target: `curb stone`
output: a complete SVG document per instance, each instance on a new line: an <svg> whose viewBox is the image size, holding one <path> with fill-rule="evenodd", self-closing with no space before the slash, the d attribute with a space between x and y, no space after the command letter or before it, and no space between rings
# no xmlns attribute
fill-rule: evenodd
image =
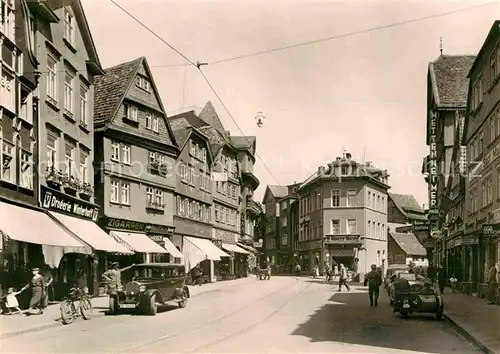
<svg viewBox="0 0 500 354"><path fill-rule="evenodd" d="M24 329L4 334L0 334L0 341L9 338L25 334L30 333L41 331L58 326L63 325L60 323L61 317L56 317L53 322L41 325L36 327ZM200 296L204 294L219 291L222 289L214 289L212 290L204 291L200 293L192 295L191 297L195 297ZM106 316L106 312L92 312L92 318L101 317ZM224 284L223 288L227 286L233 285L235 284Z"/></svg>
<svg viewBox="0 0 500 354"><path fill-rule="evenodd" d="M490 349L466 330L449 316L445 314L443 314L443 319L451 325L459 333L483 352L487 354L496 354L495 352Z"/></svg>

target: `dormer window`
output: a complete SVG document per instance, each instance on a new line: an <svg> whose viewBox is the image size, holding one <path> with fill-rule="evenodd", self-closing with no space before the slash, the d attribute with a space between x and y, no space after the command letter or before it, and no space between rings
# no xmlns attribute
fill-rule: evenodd
<svg viewBox="0 0 500 354"><path fill-rule="evenodd" d="M65 10L64 31L64 38L68 43L74 47L75 45L75 20L73 15L67 10Z"/></svg>

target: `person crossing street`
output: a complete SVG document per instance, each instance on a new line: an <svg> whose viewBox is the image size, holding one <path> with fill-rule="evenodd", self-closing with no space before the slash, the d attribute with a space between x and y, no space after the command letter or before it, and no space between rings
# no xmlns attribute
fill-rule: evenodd
<svg viewBox="0 0 500 354"><path fill-rule="evenodd" d="M377 268L376 264L371 264L371 271L367 273L364 282L364 286L368 286L369 290L370 306L378 306L379 291L382 281L381 272Z"/></svg>
<svg viewBox="0 0 500 354"><path fill-rule="evenodd" d="M348 275L347 270L343 264L341 264L340 266L339 283L338 287L339 286L338 290L339 292L342 291L342 285L344 285L349 292L350 290L350 288L348 284L347 283Z"/></svg>

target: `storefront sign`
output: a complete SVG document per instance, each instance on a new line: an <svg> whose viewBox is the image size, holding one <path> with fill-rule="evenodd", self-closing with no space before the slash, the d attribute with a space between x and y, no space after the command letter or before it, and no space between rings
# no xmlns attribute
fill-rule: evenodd
<svg viewBox="0 0 500 354"><path fill-rule="evenodd" d="M428 224L416 224L413 226L413 230L414 232L423 231L429 231L430 227L430 225Z"/></svg>
<svg viewBox="0 0 500 354"><path fill-rule="evenodd" d="M203 223L193 220L191 220L180 217L174 215L175 233L181 235L198 237L199 238L211 239L213 235L212 234L212 226L208 224Z"/></svg>
<svg viewBox="0 0 500 354"><path fill-rule="evenodd" d="M437 163L437 144L436 140L437 134L437 123L438 115L436 111L432 110L429 113L429 117L430 121L429 128L430 129L429 134L430 138L429 143L430 152L429 157L429 215L438 215L438 186Z"/></svg>
<svg viewBox="0 0 500 354"><path fill-rule="evenodd" d="M139 232L155 234L166 235L172 235L174 231L174 228L170 226L153 224L116 218L106 218L105 224L104 224L107 229L116 230L123 230L135 232Z"/></svg>
<svg viewBox="0 0 500 354"><path fill-rule="evenodd" d="M95 221L97 220L98 212L99 208L93 204L84 202L76 198L73 198L56 191L51 190L44 186L41 186L41 195L42 207L46 209L64 213Z"/></svg>
<svg viewBox="0 0 500 354"><path fill-rule="evenodd" d="M467 150L466 146L461 146L460 148L460 152L459 169L461 176L465 176L466 171L467 159Z"/></svg>
<svg viewBox="0 0 500 354"><path fill-rule="evenodd" d="M476 245L480 242L479 241L477 237L473 237L470 236L462 238L462 245Z"/></svg>
<svg viewBox="0 0 500 354"><path fill-rule="evenodd" d="M325 244L360 244L361 240L360 235L329 235L325 237Z"/></svg>
<svg viewBox="0 0 500 354"><path fill-rule="evenodd" d="M238 239L238 235L236 233L229 231L218 229L214 229L213 232L213 240L220 240L220 241L225 243L236 244Z"/></svg>
<svg viewBox="0 0 500 354"><path fill-rule="evenodd" d="M331 249L329 250L330 256L335 257L353 257L354 255L354 250L353 248L351 249L348 248L344 249Z"/></svg>
<svg viewBox="0 0 500 354"><path fill-rule="evenodd" d="M303 251L308 250L321 248L322 247L322 243L321 239L316 241L305 242L299 243L299 250Z"/></svg>

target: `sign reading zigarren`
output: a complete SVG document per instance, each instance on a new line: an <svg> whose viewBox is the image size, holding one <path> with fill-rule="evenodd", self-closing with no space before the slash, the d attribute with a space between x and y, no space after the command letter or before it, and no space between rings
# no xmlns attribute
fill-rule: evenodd
<svg viewBox="0 0 500 354"><path fill-rule="evenodd" d="M70 214L95 221L97 220L98 212L98 208L92 204L83 202L75 198L69 197L55 191L50 190L42 185L41 192L42 207L46 209L65 213Z"/></svg>
<svg viewBox="0 0 500 354"><path fill-rule="evenodd" d="M430 135L429 144L430 151L429 158L428 172L429 178L429 214L438 214L438 204L437 197L438 192L437 187L438 187L437 164L437 146L436 142L437 130L437 122L438 116L437 112L431 110L429 114L430 118L429 131Z"/></svg>

